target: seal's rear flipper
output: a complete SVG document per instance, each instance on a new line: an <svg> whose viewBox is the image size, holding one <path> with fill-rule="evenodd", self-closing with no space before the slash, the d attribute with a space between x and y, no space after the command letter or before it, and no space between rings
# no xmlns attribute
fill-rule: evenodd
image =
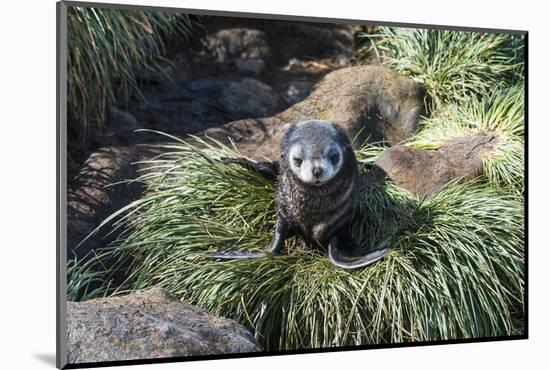
<svg viewBox="0 0 550 370"><path fill-rule="evenodd" d="M258 252L236 251L226 251L224 252L219 252L207 255L206 254L206 258L213 259L231 260L240 259L250 259L263 258L267 256L267 253L263 252Z"/></svg>
<svg viewBox="0 0 550 370"><path fill-rule="evenodd" d="M367 253L359 248L353 248L349 250L338 248L338 238L334 235L330 241L328 251L330 261L337 267L345 269L356 269L364 267L377 261L384 257L389 251L390 238L387 239L380 243L376 250Z"/></svg>

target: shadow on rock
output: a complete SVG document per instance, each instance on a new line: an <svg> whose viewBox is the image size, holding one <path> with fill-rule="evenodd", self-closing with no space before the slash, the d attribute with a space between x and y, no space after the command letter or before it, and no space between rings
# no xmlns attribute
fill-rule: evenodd
<svg viewBox="0 0 550 370"><path fill-rule="evenodd" d="M113 185L115 183L136 178L139 170L143 169L146 165L132 165L133 162L149 159L162 152L159 146L144 144L122 147L110 147L102 148L93 153L84 164L80 172L67 191L67 236L68 252L67 257L70 259L75 257L82 258L90 251L103 247L111 241L113 236L107 238L108 227L91 236L77 248L74 248L89 235L103 220L141 195L142 187L138 182Z"/></svg>

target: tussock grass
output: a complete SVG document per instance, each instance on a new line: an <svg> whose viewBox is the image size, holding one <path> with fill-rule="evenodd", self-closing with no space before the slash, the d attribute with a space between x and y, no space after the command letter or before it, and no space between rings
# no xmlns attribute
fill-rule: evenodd
<svg viewBox="0 0 550 370"><path fill-rule="evenodd" d="M67 91L69 122L74 125L70 128L78 139L84 140L91 129L101 129L105 122L107 108L118 100L127 101L132 94L140 95L136 79L136 71L157 68L157 63L164 52L164 40L169 34L178 33L189 36L191 29L191 21L187 15L167 13L79 7L70 6L68 10L67 36L68 40L67 67Z"/></svg>
<svg viewBox="0 0 550 370"><path fill-rule="evenodd" d="M98 269L101 265L101 258L94 253L90 253L85 259L81 260L72 259L67 262L67 301L84 301L92 298L96 298L105 294L109 288L108 284L104 285L104 270Z"/></svg>
<svg viewBox="0 0 550 370"><path fill-rule="evenodd" d="M111 249L97 259L114 258L118 260L113 272L127 266L125 281L115 289L105 289L101 294L115 294L153 287L162 287L184 300L217 314L235 319L251 329L265 349L313 348L373 343L414 341L506 335L514 332L513 318L523 313L523 202L519 195L500 191L477 182L450 186L428 199L420 200L389 182L378 185L362 197L359 215L354 225L354 236L363 244L372 244L389 234L393 235L391 252L386 258L367 268L357 271L340 270L332 266L321 250L307 250L296 240L291 240L283 256L253 260L218 261L205 258L205 254L226 249L263 250L270 240L274 221L274 187L254 171L236 166L224 166L217 161L220 156L238 155L230 149L213 143L200 150L179 141L171 147L172 153L150 161L151 172L138 178L148 187L147 195L113 216L120 236Z"/></svg>
<svg viewBox="0 0 550 370"><path fill-rule="evenodd" d="M524 72L523 47L523 36L514 35L438 30L379 27L376 33L360 35L371 39L370 50L377 54L382 63L424 85L431 100L432 110L442 107L445 103L461 103L474 96L480 96L499 88L504 88L523 79Z"/></svg>

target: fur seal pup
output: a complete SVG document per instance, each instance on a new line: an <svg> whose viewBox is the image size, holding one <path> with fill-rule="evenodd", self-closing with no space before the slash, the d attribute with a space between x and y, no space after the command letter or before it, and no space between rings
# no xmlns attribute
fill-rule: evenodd
<svg viewBox="0 0 550 370"><path fill-rule="evenodd" d="M358 169L358 164L349 139L344 131L338 124L328 121L312 120L295 124L285 133L281 145L281 154L279 162L254 162L244 158L221 158L224 164L234 163L253 168L268 179L275 180L276 190L276 220L274 236L267 250L274 255L282 251L285 241L289 236L298 235L308 244L328 245L329 260L337 267L348 269L359 268L371 264L386 255L389 249L387 240L370 252L358 247L352 240L350 227L358 205L361 175ZM224 259L256 258L264 256L264 253L229 251L210 255L210 257Z"/></svg>

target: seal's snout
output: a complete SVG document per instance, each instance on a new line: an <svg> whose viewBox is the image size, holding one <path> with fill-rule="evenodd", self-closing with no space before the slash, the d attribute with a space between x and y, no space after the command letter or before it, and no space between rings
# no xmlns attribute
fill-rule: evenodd
<svg viewBox="0 0 550 370"><path fill-rule="evenodd" d="M315 166L312 171L313 176L318 179L319 178L322 176L323 172L323 171L322 167L316 166Z"/></svg>

